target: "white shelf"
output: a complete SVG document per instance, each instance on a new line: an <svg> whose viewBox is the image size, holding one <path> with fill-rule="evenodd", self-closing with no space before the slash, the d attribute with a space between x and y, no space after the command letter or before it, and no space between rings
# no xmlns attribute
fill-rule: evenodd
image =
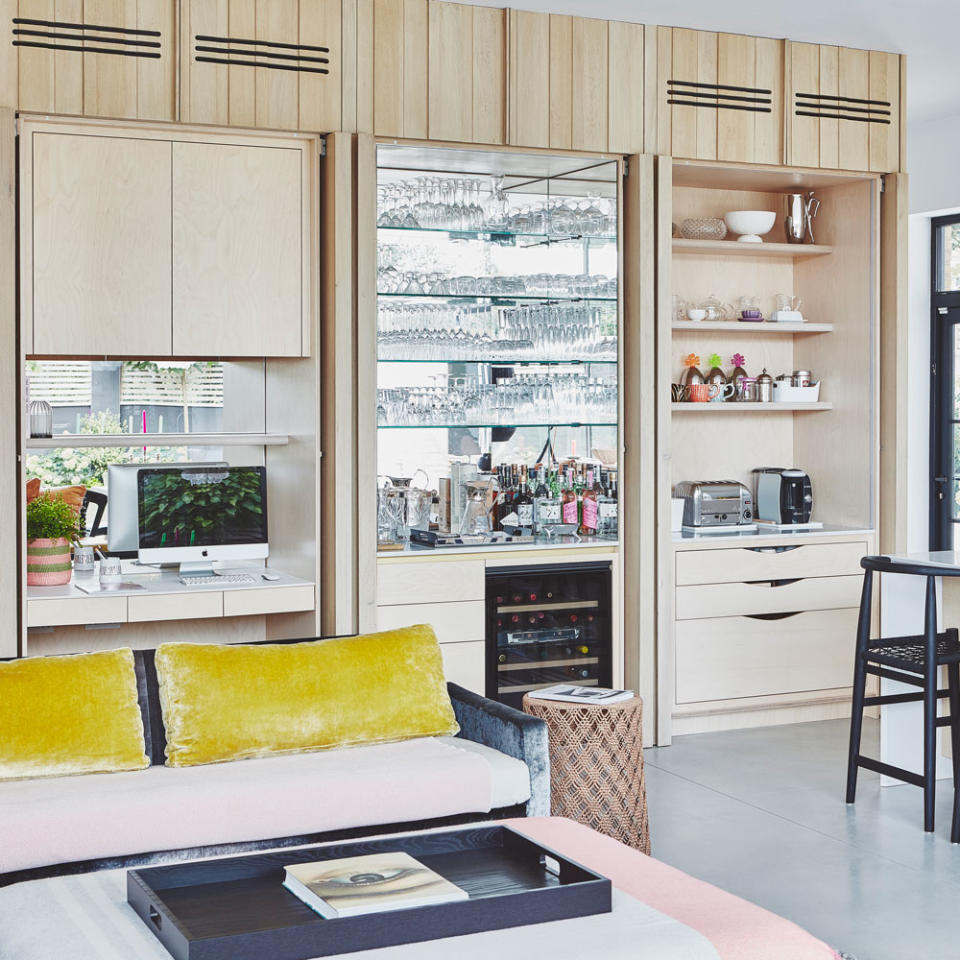
<svg viewBox="0 0 960 960"><path fill-rule="evenodd" d="M831 254L833 250L833 246L818 244L794 244L770 242L753 243L734 240L697 240L674 238L672 242L673 255L682 254L703 255L720 254L732 256L759 257L780 257L801 258Z"/></svg>
<svg viewBox="0 0 960 960"><path fill-rule="evenodd" d="M285 445L290 441L287 434L262 433L149 433L145 434L100 435L94 434L60 434L45 438L26 438L26 449L89 448L114 447L128 448L150 446L182 447L187 446L250 446Z"/></svg>
<svg viewBox="0 0 960 960"><path fill-rule="evenodd" d="M809 402L731 402L683 402L671 404L671 411L677 413L704 413L711 414L764 413L803 412L824 411L833 409L833 404L827 401Z"/></svg>
<svg viewBox="0 0 960 960"><path fill-rule="evenodd" d="M800 323L772 322L712 321L685 321L673 321L672 328L676 330L691 331L697 330L702 331L744 334L795 334L832 332L835 324L804 322Z"/></svg>

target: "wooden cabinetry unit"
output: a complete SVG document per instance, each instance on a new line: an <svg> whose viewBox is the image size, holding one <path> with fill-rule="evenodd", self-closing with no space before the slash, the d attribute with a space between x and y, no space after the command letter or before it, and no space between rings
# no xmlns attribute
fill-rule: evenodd
<svg viewBox="0 0 960 960"><path fill-rule="evenodd" d="M509 10L509 119L508 142L515 145L623 153L643 152L644 26L639 24Z"/></svg>
<svg viewBox="0 0 960 960"><path fill-rule="evenodd" d="M210 135L199 131L152 129L24 120L21 126L21 302L23 347L27 354L90 356L309 356L316 305L316 139Z"/></svg>
<svg viewBox="0 0 960 960"><path fill-rule="evenodd" d="M180 118L186 122L223 124L274 129L295 129L320 132L341 128L342 54L341 0L183 0L181 7L181 53Z"/></svg>
<svg viewBox="0 0 960 960"><path fill-rule="evenodd" d="M175 32L176 0L21 0L8 5L14 12L8 25L10 42L7 55L13 52L18 76L17 106L22 110L29 111L149 120L175 120L175 86L177 47Z"/></svg>
<svg viewBox="0 0 960 960"><path fill-rule="evenodd" d="M657 120L659 152L681 158L774 164L783 163L783 42L774 39L659 26L657 39L658 61Z"/></svg>
<svg viewBox="0 0 960 960"><path fill-rule="evenodd" d="M788 125L787 163L798 166L882 172L892 172L900 169L901 103L901 58L898 54L788 41L786 47L788 84Z"/></svg>

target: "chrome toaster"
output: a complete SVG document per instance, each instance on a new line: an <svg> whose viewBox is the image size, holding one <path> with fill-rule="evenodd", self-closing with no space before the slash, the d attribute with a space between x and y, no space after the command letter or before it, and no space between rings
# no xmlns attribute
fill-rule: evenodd
<svg viewBox="0 0 960 960"><path fill-rule="evenodd" d="M673 497L684 499L683 527L708 527L730 525L743 525L752 523L754 518L753 498L747 486L735 481L684 481L675 485Z"/></svg>

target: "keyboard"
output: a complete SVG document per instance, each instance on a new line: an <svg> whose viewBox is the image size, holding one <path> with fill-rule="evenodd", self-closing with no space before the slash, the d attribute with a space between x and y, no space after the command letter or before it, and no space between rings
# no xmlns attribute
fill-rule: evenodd
<svg viewBox="0 0 960 960"><path fill-rule="evenodd" d="M179 576L179 583L190 587L226 584L254 584L260 582L260 578L248 573L238 573L234 574L191 576Z"/></svg>

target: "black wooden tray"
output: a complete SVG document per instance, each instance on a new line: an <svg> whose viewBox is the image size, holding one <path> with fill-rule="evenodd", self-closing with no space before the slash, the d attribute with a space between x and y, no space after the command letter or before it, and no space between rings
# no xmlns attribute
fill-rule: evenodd
<svg viewBox="0 0 960 960"><path fill-rule="evenodd" d="M127 871L127 901L176 960L298 960L610 912L612 890L609 880L503 826L496 825L281 851ZM469 893L469 900L369 915L325 920L282 886L285 865L388 851L405 851Z"/></svg>

